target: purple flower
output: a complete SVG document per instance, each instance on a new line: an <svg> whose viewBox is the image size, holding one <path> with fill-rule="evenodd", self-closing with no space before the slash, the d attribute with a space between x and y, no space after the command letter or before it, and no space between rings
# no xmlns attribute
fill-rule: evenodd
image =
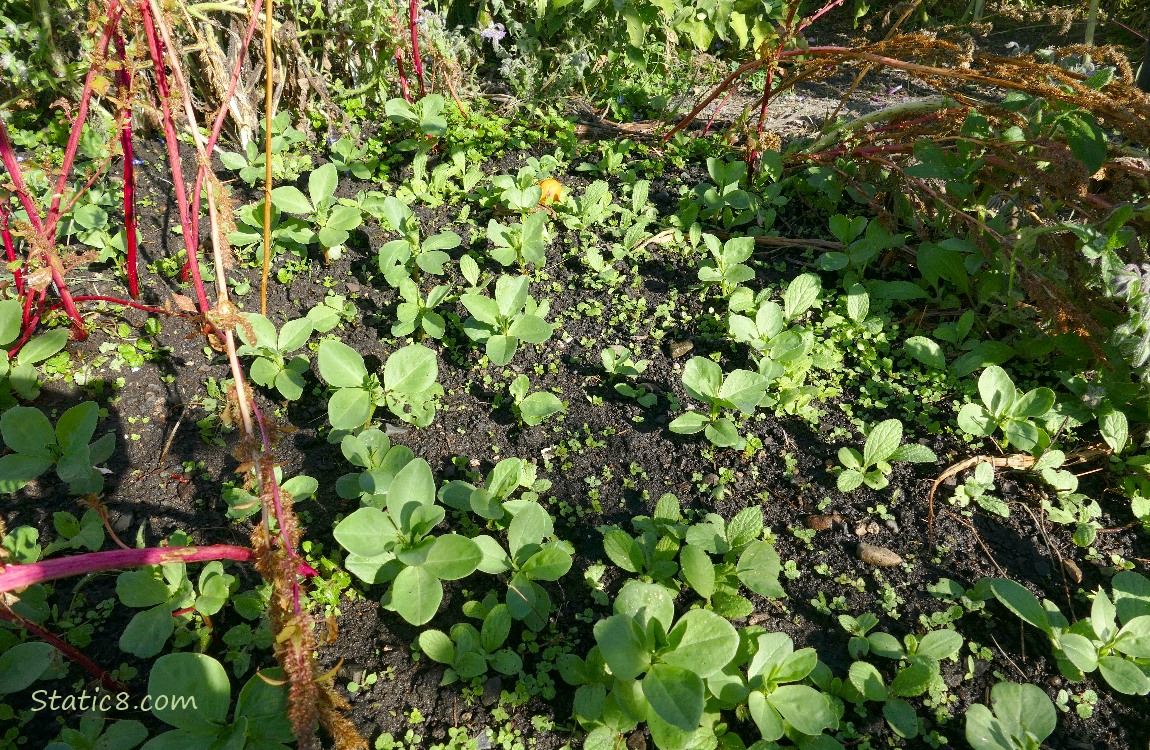
<svg viewBox="0 0 1150 750"><path fill-rule="evenodd" d="M481 37L492 41L494 46L499 46L499 43L505 38L506 34L505 26L501 23L494 23L479 32Z"/></svg>

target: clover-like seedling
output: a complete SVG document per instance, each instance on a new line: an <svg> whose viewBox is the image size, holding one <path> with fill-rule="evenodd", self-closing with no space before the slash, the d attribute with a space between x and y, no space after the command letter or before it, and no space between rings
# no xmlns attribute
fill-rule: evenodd
<svg viewBox="0 0 1150 750"><path fill-rule="evenodd" d="M980 437L988 437L1000 429L1005 439L1003 443L1025 451L1045 448L1049 443L1049 435L1032 421L1046 415L1055 403L1054 393L1048 388L1042 387L1020 394L1010 377L1003 368L991 364L979 377L978 388L982 403L965 404L958 413L958 425L965 432Z"/></svg>
<svg viewBox="0 0 1150 750"><path fill-rule="evenodd" d="M420 336L427 335L434 339L441 339L447 330L447 324L435 309L446 299L451 288L441 284L431 288L426 297L420 294L419 287L410 279L401 279L399 283L399 296L404 300L395 307L395 322L391 327L391 336L409 336L419 330Z"/></svg>
<svg viewBox="0 0 1150 750"><path fill-rule="evenodd" d="M18 406L11 407L0 416L0 431L6 444L13 452L0 458L0 493L14 493L55 465L57 474L73 494L87 495L101 492L104 484L103 473L96 467L109 459L115 449L115 434L110 432L97 440L91 441L99 419L99 406L94 402L84 402L69 409L62 414L55 427L39 408Z"/></svg>
<svg viewBox="0 0 1150 750"><path fill-rule="evenodd" d="M604 368L611 376L629 379L633 379L645 372L651 361L647 360L635 361L630 350L622 346L605 347L601 352L601 358Z"/></svg>
<svg viewBox="0 0 1150 750"><path fill-rule="evenodd" d="M449 665L439 685L448 685L460 680L471 680L484 676L490 668L503 675L516 675L522 670L522 659L513 649L503 647L508 637L513 619L507 604L471 602L464 606L469 615L482 620L480 630L469 623L458 623L451 628L450 635L434 629L428 629L421 632L418 639L421 651L434 661Z"/></svg>
<svg viewBox="0 0 1150 750"><path fill-rule="evenodd" d="M1056 729L1057 715L1054 705L1044 690L1036 685L1001 682L992 687L990 693L990 707L980 704L971 705L966 714L965 738L974 750L1039 750L1043 742Z"/></svg>
<svg viewBox="0 0 1150 750"><path fill-rule="evenodd" d="M306 382L304 376L310 366L310 360L304 355L288 356L293 352L306 344L314 329L313 321L309 316L285 322L277 335L276 327L269 319L257 313L245 313L245 322L235 326L243 345L237 349L237 355L254 357L250 370L252 380L265 387L274 388L288 401L298 400L302 395Z"/></svg>
<svg viewBox="0 0 1150 750"><path fill-rule="evenodd" d="M339 496L346 499L359 499L363 504L381 508L385 505L389 488L396 474L415 458L413 452L405 446L394 445L383 431L376 429L368 429L352 435L344 435L340 445L344 457L353 465L363 470L344 474L336 481L336 491Z"/></svg>
<svg viewBox="0 0 1150 750"><path fill-rule="evenodd" d="M0 300L0 399L0 409L15 404L12 391L22 399L31 400L39 396L39 382L35 365L59 352L67 343L69 335L67 329L55 329L29 339L20 349L15 358L9 357L9 350L20 337L23 323L22 306L19 300Z"/></svg>
<svg viewBox="0 0 1150 750"><path fill-rule="evenodd" d="M283 111L273 119L271 144L272 152L273 180L277 183L293 181L312 164L310 155L294 153L292 148L307 141L307 134L291 126L291 112ZM249 140L243 152L220 152L220 159L225 168L239 172L240 178L250 187L263 180L266 173L265 167L264 130L261 123L260 136Z"/></svg>
<svg viewBox="0 0 1150 750"><path fill-rule="evenodd" d="M899 419L890 419L873 426L867 436L863 451L847 447L841 448L838 453L839 461L845 468L838 476L837 485L840 492L850 492L864 484L874 490L881 490L888 485L893 462L934 463L938 458L929 448L915 443L902 444L903 425Z"/></svg>
<svg viewBox="0 0 1150 750"><path fill-rule="evenodd" d="M392 478L383 507L362 507L348 516L335 527L332 535L348 553L345 563L347 570L370 584L389 584L381 602L384 608L394 611L414 626L425 624L436 614L442 601L444 580L458 580L473 573L484 559L484 552L476 542L466 537L454 534L434 535L433 531L445 518L445 509L436 503L435 483L429 465L422 459L413 459Z"/></svg>
<svg viewBox="0 0 1150 750"><path fill-rule="evenodd" d="M754 270L744 263L752 256L755 240L751 237L737 237L729 239L723 244L719 238L709 234L703 234L703 240L711 258L701 261L698 276L699 280L709 284L718 284L723 295L730 295L737 285L755 278Z"/></svg>
<svg viewBox="0 0 1150 750"><path fill-rule="evenodd" d="M334 428L351 430L363 427L371 421L376 407L385 406L397 417L419 427L427 426L434 417L437 400L444 390L436 381L438 376L438 363L434 351L414 343L390 354L385 365L382 380L375 373L369 373L363 358L357 351L337 340L327 339L320 343L317 359L321 376L333 390L328 406L329 420Z"/></svg>
<svg viewBox="0 0 1150 750"><path fill-rule="evenodd" d="M152 697L151 710L154 715L173 729L150 740L141 750L230 748L237 750L289 750L287 745L296 739L287 712L287 691L282 669L265 670L253 676L241 690L230 719L231 688L225 667L214 658L200 653L181 652L163 655L153 663L148 682L148 695Z"/></svg>
<svg viewBox="0 0 1150 750"><path fill-rule="evenodd" d="M524 374L520 374L510 384L508 390L513 399L513 410L521 424L532 426L539 424L548 418L562 411L564 407L563 402L555 395L546 391L529 392L530 388L529 378Z"/></svg>
<svg viewBox="0 0 1150 750"><path fill-rule="evenodd" d="M708 412L689 411L670 422L669 429L677 434L694 434L702 431L715 446L742 448L747 441L739 435L735 422L723 415L725 411L736 410L747 416L753 414L764 394L769 381L759 373L738 369L724 375L719 365L705 357L694 357L684 366L683 383L688 395L708 405Z"/></svg>
<svg viewBox="0 0 1150 750"><path fill-rule="evenodd" d="M493 219L489 223L486 236L492 244L491 257L503 266L517 265L524 272L530 264L540 268L546 264L546 251L548 239L546 227L546 214L536 211L525 218L523 222L505 225Z"/></svg>
<svg viewBox="0 0 1150 750"><path fill-rule="evenodd" d="M555 328L545 320L549 307L548 302L538 303L529 295L529 279L524 276L513 276L503 275L497 279L494 291L494 299L485 295L471 293L462 295L461 302L471 315L464 323L464 331L472 340L485 343L485 350L491 363L497 366L504 366L511 363L520 341L537 345L549 339Z"/></svg>
<svg viewBox="0 0 1150 750"><path fill-rule="evenodd" d="M284 212L304 217L312 229L312 234L303 244L317 243L322 247L326 263L340 258L351 231L362 224L362 211L358 203L352 200L337 200L334 195L338 185L338 171L334 164L328 163L317 168L309 175L308 186L310 201L296 186L282 185L272 190L271 197L274 206Z"/></svg>

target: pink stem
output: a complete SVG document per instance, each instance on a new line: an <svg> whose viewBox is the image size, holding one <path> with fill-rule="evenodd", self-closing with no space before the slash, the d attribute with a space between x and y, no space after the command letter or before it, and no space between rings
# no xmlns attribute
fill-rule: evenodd
<svg viewBox="0 0 1150 750"><path fill-rule="evenodd" d="M0 609L0 619L10 622L26 630L50 645L67 658L77 664L100 681L103 686L112 693L127 692L127 686L120 682L111 678L110 673L100 667L76 648L59 637L30 620L16 613L6 609Z"/></svg>
<svg viewBox="0 0 1150 750"><path fill-rule="evenodd" d="M56 224L61 213L61 204L67 183L77 152L81 135L86 118L95 80L100 74L103 66L98 63L106 56L111 38L122 13L122 8L118 0L112 0L109 9L109 16L93 51L93 63L87 73L78 108L69 137L52 201L45 220L45 239L54 238Z"/></svg>
<svg viewBox="0 0 1150 750"><path fill-rule="evenodd" d="M413 67L417 78L421 97L426 97L426 92L418 36L417 24L419 4L418 0L409 0L409 26L412 48Z"/></svg>
<svg viewBox="0 0 1150 750"><path fill-rule="evenodd" d="M188 262L188 266L193 282L201 312L206 315L210 308L200 271L198 244L195 240L197 228L193 222L184 179L178 141L170 105L170 91L165 71L163 52L147 0L140 0L139 7L153 65L153 69L160 100L165 140L168 152L173 184L180 216Z"/></svg>
<svg viewBox="0 0 1150 750"><path fill-rule="evenodd" d="M734 92L734 88L732 87L718 104L709 117L702 133L702 137L706 137L715 119L727 101Z"/></svg>
<svg viewBox="0 0 1150 750"><path fill-rule="evenodd" d="M406 102L411 103L411 98L407 78L403 61L403 48L397 47L395 54L397 69L401 90L402 97Z"/></svg>
<svg viewBox="0 0 1150 750"><path fill-rule="evenodd" d="M121 568L129 568L177 562L188 563L204 562L216 560L251 561L256 554L251 548L234 545L219 544L197 547L157 547L125 550L119 549L114 550L79 554L32 563L11 565L0 567L0 593L20 590L29 586L54 580ZM303 565L298 569L301 575L309 576L317 573L309 566Z"/></svg>
<svg viewBox="0 0 1150 750"><path fill-rule="evenodd" d="M279 484L275 479L273 471L271 478L271 485L274 513L279 529L280 540L289 559L297 562L297 566L303 563L287 536L282 521L284 514ZM266 425L261 411L253 398L251 404L260 432L263 452L267 455L271 455L271 448ZM298 579L293 579L292 584L293 611L297 614L301 612L300 591ZM266 506L263 511L265 527L270 531L270 521ZM264 472L260 472L261 482Z"/></svg>
<svg viewBox="0 0 1150 750"><path fill-rule="evenodd" d="M86 553L32 563L8 565L0 569L0 592L14 591L36 584L59 579L119 568L128 568L176 562L190 563L217 560L232 560L244 562L253 560L254 552L251 548L232 545L211 545L202 547L159 547Z"/></svg>
<svg viewBox="0 0 1150 750"><path fill-rule="evenodd" d="M132 76L125 45L122 35L117 31L115 39L121 65L117 73L118 82L123 100L121 118L120 138L124 163L123 167L124 191L123 204L127 254L126 269L130 296L134 299L139 298L139 283L137 265L137 222L135 213L134 190L134 156L132 140L133 115L131 94L132 88Z"/></svg>
<svg viewBox="0 0 1150 750"><path fill-rule="evenodd" d="M37 233L43 235L43 225L37 208L25 183L16 157L14 148L9 138L3 119L0 117L0 157L13 183L16 194L27 214L33 230Z"/></svg>
<svg viewBox="0 0 1150 750"><path fill-rule="evenodd" d="M175 312L157 307L144 305L133 301L109 296L92 295L73 296L73 302L87 302L96 301L112 303L154 314L160 314L181 317L194 317L187 313ZM47 312L57 309L62 306L60 302L47 308Z"/></svg>
<svg viewBox="0 0 1150 750"><path fill-rule="evenodd" d="M10 230L9 223L10 213L6 204L0 204L0 238L2 238L7 258L10 263L15 263L17 259L15 251L14 240ZM23 272L18 268L13 268L14 279L18 295L24 295Z"/></svg>

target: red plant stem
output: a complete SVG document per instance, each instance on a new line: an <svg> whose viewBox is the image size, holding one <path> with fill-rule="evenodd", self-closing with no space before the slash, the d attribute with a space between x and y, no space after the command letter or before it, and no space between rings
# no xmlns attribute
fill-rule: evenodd
<svg viewBox="0 0 1150 750"><path fill-rule="evenodd" d="M10 140L2 117L0 120L0 158L13 183L16 194L27 214L33 230L39 234L43 235L43 225L37 208L26 185L16 157L14 148Z"/></svg>
<svg viewBox="0 0 1150 750"><path fill-rule="evenodd" d="M701 136L706 137L715 119L729 98L734 93L735 89L732 87L723 98L712 112L708 119Z"/></svg>
<svg viewBox="0 0 1150 750"><path fill-rule="evenodd" d="M411 98L408 85L407 77L403 61L403 48L397 47L395 56L402 97L406 102L411 103Z"/></svg>
<svg viewBox="0 0 1150 750"><path fill-rule="evenodd" d="M227 93L216 115L205 149L209 156L213 151L222 130L228 110L228 106L234 95L242 69L243 63L247 58L247 50L256 29L263 0L255 0L250 15L250 19L232 73ZM199 217L203 185L209 165L201 164L196 176L191 208L192 216ZM195 221L193 227L193 241L198 248L199 240L199 222Z"/></svg>
<svg viewBox="0 0 1150 750"><path fill-rule="evenodd" d="M29 586L54 580L122 568L132 568L158 564L207 562L216 560L251 561L256 554L252 548L234 545L220 544L196 547L156 547L124 550L120 549L79 554L32 563L0 566L0 593L21 590ZM298 569L301 575L311 576L318 575L309 565L301 564Z"/></svg>
<svg viewBox="0 0 1150 750"><path fill-rule="evenodd" d="M6 204L0 204L0 238L2 238L6 255L8 259L9 263L15 263L17 259L15 251L14 240L9 227L10 212ZM23 275L20 269L13 267L14 280L18 295L24 295L24 290Z"/></svg>
<svg viewBox="0 0 1150 750"><path fill-rule="evenodd" d="M274 512L279 530L279 536L289 560L297 561L297 567L302 561L287 535L282 521L284 512L279 484L275 478L274 471L268 472L260 471L261 483L266 472L270 475ZM265 455L271 456L271 449L267 427L261 411L253 398L251 404L260 431L262 450ZM297 579L293 578L292 587L293 611L297 614L301 613L300 587ZM265 506L263 510L264 526L271 532L269 515Z"/></svg>
<svg viewBox="0 0 1150 750"><path fill-rule="evenodd" d="M109 671L103 669L73 646L36 623L6 608L0 608L0 619L10 622L26 630L50 645L67 658L77 664L100 681L104 688L114 693L122 693L128 690L127 686L120 682L111 678Z"/></svg>
<svg viewBox="0 0 1150 750"><path fill-rule="evenodd" d="M692 122L703 109L721 94L729 89L735 81L744 74L756 70L764 64L763 60L756 59L742 65L721 81L703 101L698 104L677 124L661 137L661 142L666 143L678 132Z"/></svg>
<svg viewBox="0 0 1150 750"><path fill-rule="evenodd" d="M188 263L201 312L206 315L210 308L200 271L198 245L195 240L197 228L193 222L184 179L178 141L170 103L171 94L167 79L161 45L147 0L140 0L139 7L148 45L161 106L163 128L172 174L172 181L179 211Z"/></svg>
<svg viewBox="0 0 1150 750"><path fill-rule="evenodd" d="M17 591L32 585L58 579L121 568L128 568L177 562L190 563L217 560L233 560L243 562L253 560L254 551L247 547L220 544L198 547L159 547L125 550L114 550L79 554L32 563L8 565L0 569L0 592Z"/></svg>
<svg viewBox="0 0 1150 750"><path fill-rule="evenodd" d="M96 43L93 53L93 62L87 73L78 108L65 150L54 194L45 221L45 239L54 238L56 225L61 213L61 204L69 176L75 159L95 82L103 67L102 62L107 53L108 47L123 10L118 0L111 0L108 12L108 19Z"/></svg>
<svg viewBox="0 0 1150 750"><path fill-rule="evenodd" d="M144 305L133 301L114 297L97 295L84 295L73 297L73 302L88 302L97 301L115 304L143 311L152 314L158 314L179 317L196 317L188 313L180 312L175 312L162 308ZM52 311L60 308L63 304L57 303L48 307L46 311Z"/></svg>
<svg viewBox="0 0 1150 750"><path fill-rule="evenodd" d="M115 39L121 65L117 73L118 84L122 101L120 139L123 156L123 168L124 192L123 205L127 254L126 263L126 270L130 296L134 299L139 298L139 283L137 267L137 223L135 213L134 190L134 156L132 138L133 115L131 94L132 88L132 71L127 57L126 48L122 35L117 31Z"/></svg>
<svg viewBox="0 0 1150 750"><path fill-rule="evenodd" d="M418 22L417 24L419 5L419 0L409 0L409 27L411 39L413 64L414 71L416 75L419 87L420 97L425 97L426 93L423 70L418 37Z"/></svg>

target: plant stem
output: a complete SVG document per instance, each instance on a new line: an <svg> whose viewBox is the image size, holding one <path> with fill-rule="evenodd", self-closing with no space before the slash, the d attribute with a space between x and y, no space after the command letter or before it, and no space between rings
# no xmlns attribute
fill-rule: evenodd
<svg viewBox="0 0 1150 750"><path fill-rule="evenodd" d="M8 565L0 568L0 593L18 590L37 584L74 576L122 568L130 568L176 562L190 563L217 560L233 560L243 562L253 560L254 552L251 548L234 545L211 545L202 547L160 547L126 550L114 550L79 554L32 563Z"/></svg>
<svg viewBox="0 0 1150 750"><path fill-rule="evenodd" d="M117 72L117 76L121 99L120 128L119 133L124 162L123 167L124 193L123 204L127 258L126 259L126 271L130 296L134 299L139 298L139 282L137 268L137 223L135 213L134 190L134 156L132 140L133 113L132 108L132 69L127 57L126 48L122 35L117 31L115 35L116 46L119 54L120 68Z"/></svg>
<svg viewBox="0 0 1150 750"><path fill-rule="evenodd" d="M59 637L32 621L6 608L0 608L0 618L26 630L50 645L67 658L80 666L99 680L106 689L114 693L119 693L128 691L127 686L120 682L111 678L108 670L103 669L77 649Z"/></svg>
<svg viewBox="0 0 1150 750"><path fill-rule="evenodd" d="M418 37L418 22L419 0L409 0L409 27L411 39L413 66L417 79L421 98L426 96L424 77ZM1097 0L1093 1L1097 4Z"/></svg>
<svg viewBox="0 0 1150 750"><path fill-rule="evenodd" d="M262 315L267 316L267 290L270 272L272 247L271 232L272 205L271 200L273 177L272 127L274 103L273 96L274 63L273 50L273 0L267 0L265 8L264 39L265 73L265 170L263 232L263 257L260 294Z"/></svg>
<svg viewBox="0 0 1150 750"><path fill-rule="evenodd" d="M184 179L178 141L170 105L171 94L165 69L163 52L152 13L147 0L140 0L139 5L153 67L153 71L159 95L164 135L172 174L172 183L178 207L189 268L201 313L206 315L210 308L199 269L199 251L196 239L196 226L193 222Z"/></svg>

